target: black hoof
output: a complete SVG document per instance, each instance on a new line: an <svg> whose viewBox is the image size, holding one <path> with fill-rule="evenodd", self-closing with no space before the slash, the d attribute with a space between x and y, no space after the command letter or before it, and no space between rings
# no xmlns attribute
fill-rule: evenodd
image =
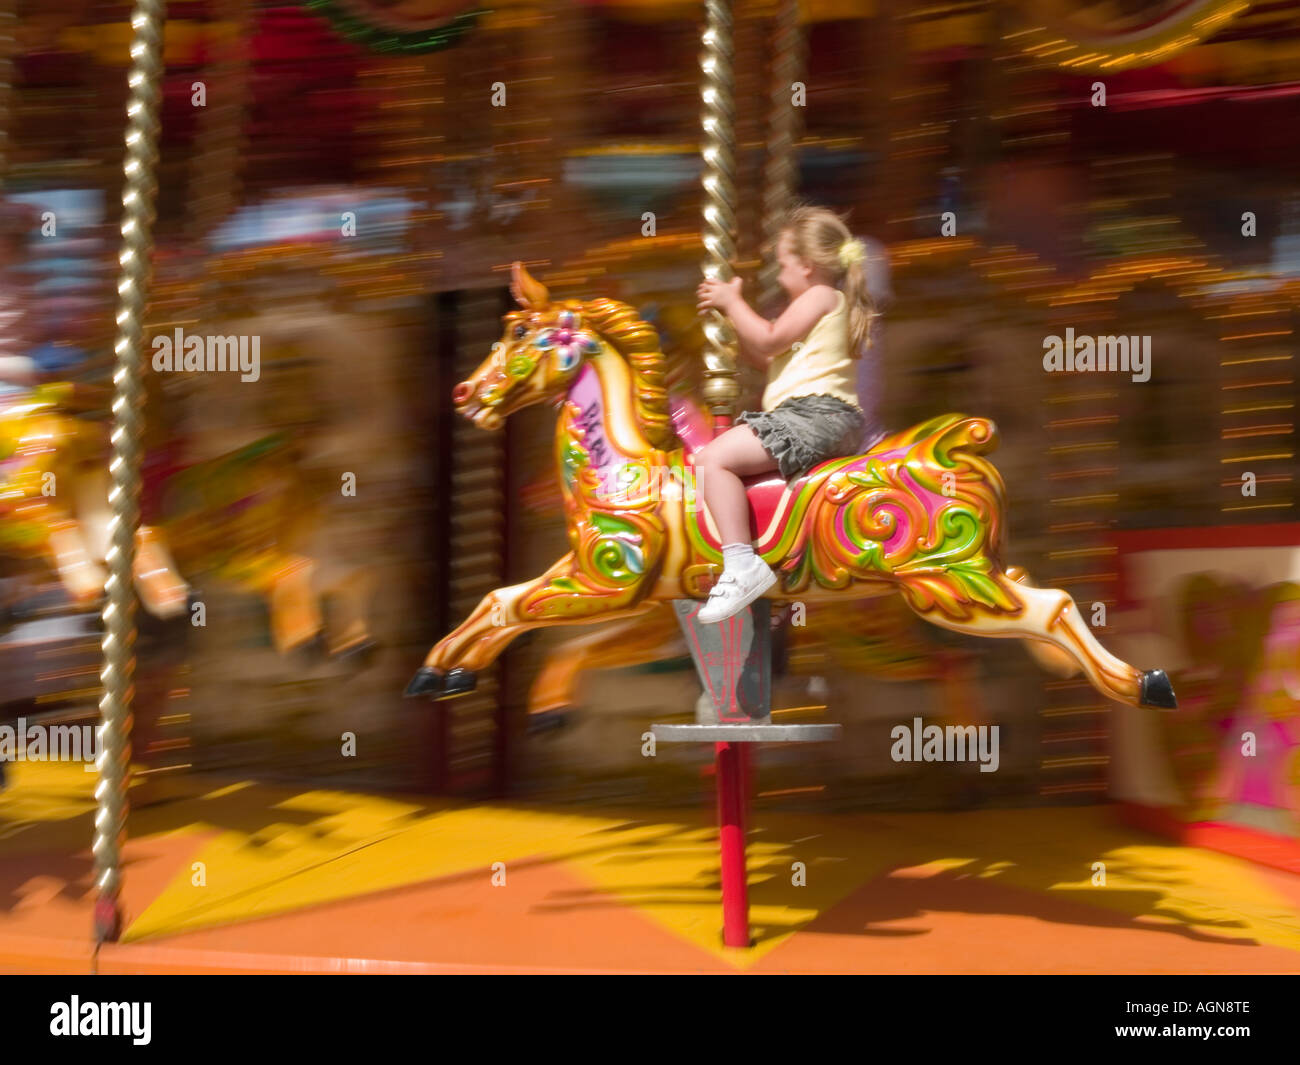
<svg viewBox="0 0 1300 1065"><path fill-rule="evenodd" d="M1178 704L1170 681L1164 670L1150 670L1144 672L1141 677L1139 705L1168 709L1176 709Z"/></svg>
<svg viewBox="0 0 1300 1065"><path fill-rule="evenodd" d="M421 667L412 679L403 693L404 697L428 696L434 699L446 699L471 693L476 689L476 676L474 672L457 667L445 673L429 667Z"/></svg>
<svg viewBox="0 0 1300 1065"><path fill-rule="evenodd" d="M403 697L409 698L427 695L437 697L443 692L444 674L427 666L422 666L414 676L403 693Z"/></svg>
<svg viewBox="0 0 1300 1065"><path fill-rule="evenodd" d="M471 693L476 689L476 674L472 671L457 667L452 669L445 675L442 693L435 698L450 698Z"/></svg>

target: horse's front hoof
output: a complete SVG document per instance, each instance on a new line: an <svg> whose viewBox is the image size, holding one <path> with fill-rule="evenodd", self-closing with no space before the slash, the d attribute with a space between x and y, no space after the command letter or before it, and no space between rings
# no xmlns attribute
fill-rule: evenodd
<svg viewBox="0 0 1300 1065"><path fill-rule="evenodd" d="M445 676L442 672L423 665L417 672L409 683L403 694L404 699L428 695L436 698L440 696L444 689Z"/></svg>
<svg viewBox="0 0 1300 1065"><path fill-rule="evenodd" d="M442 693L435 698L450 698L471 693L476 689L476 674L472 671L457 667L452 669L445 675Z"/></svg>
<svg viewBox="0 0 1300 1065"><path fill-rule="evenodd" d="M1148 670L1141 675L1139 705L1167 709L1176 709L1178 705L1170 680L1164 670Z"/></svg>

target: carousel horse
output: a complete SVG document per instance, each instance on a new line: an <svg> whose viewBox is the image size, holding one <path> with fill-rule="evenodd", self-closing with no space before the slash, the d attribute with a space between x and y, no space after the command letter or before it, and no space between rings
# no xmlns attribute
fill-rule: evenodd
<svg viewBox="0 0 1300 1065"><path fill-rule="evenodd" d="M285 434L271 434L224 455L198 462L172 474L164 490L165 529L178 557L192 575L205 574L265 600L268 608L272 644L280 654L322 643L329 654L342 660L369 651L372 646L364 619L368 588L359 581L338 583L325 590L335 594L344 613L344 623L328 633L316 584L317 562L292 548L308 537L326 488L305 469L295 445Z"/></svg>
<svg viewBox="0 0 1300 1065"><path fill-rule="evenodd" d="M376 429L393 405L388 367L397 342L364 317L339 311L326 303L302 295L289 308L273 303L247 317L223 321L222 333L260 337L260 381L252 390L235 374L206 374L194 380L184 404L185 453L193 463L169 477L161 508L178 558L268 602L272 643L281 654L299 648L322 650L338 661L363 661L377 647L368 622L377 569L357 538L354 499L341 491L340 474L355 470L368 490L393 476L391 439ZM371 354L366 361L354 358L361 345Z"/></svg>
<svg viewBox="0 0 1300 1065"><path fill-rule="evenodd" d="M37 385L28 391L10 393L0 404L0 554L25 560L42 559L57 574L70 599L80 607L90 607L102 594L106 576L102 565L108 555L109 490L106 461L108 438L104 425L68 413L77 402L78 390L71 384ZM171 559L164 536L154 526L142 525L137 529L133 580L141 602L152 615L169 619L185 612L189 588Z"/></svg>
<svg viewBox="0 0 1300 1065"><path fill-rule="evenodd" d="M511 288L520 308L505 315L503 337L479 368L452 391L456 410L482 429L497 430L511 413L539 402L552 401L559 411L554 449L571 550L538 578L490 592L460 626L433 647L404 694L452 698L474 690L476 678L519 634L539 626L615 621L644 615L668 600L705 598L722 558L716 525L694 491L696 436L675 429L656 332L627 305L609 299L552 301L547 289L516 263ZM844 601L897 593L918 616L941 627L978 636L1024 639L1045 664L1065 657L1105 696L1136 706L1175 707L1173 688L1163 670L1139 670L1111 654L1096 640L1067 592L1036 587L1023 570L1001 564L1006 491L999 473L983 456L997 446L996 428L987 418L947 414L881 440L867 454L828 460L788 483L774 473L746 479L756 551L778 572L779 580L767 597L782 603L802 600L810 613Z"/></svg>
<svg viewBox="0 0 1300 1065"><path fill-rule="evenodd" d="M149 613L164 620L186 614L191 588L179 572L207 573L267 600L273 643L281 654L322 638L325 626L313 582L314 562L282 546L299 537L313 510L305 496L304 471L295 451L284 437L271 434L229 454L166 472L164 520L138 526L133 577L140 601ZM9 394L0 404L0 556L44 560L58 576L71 601L80 608L92 608L103 594L109 539L108 433L102 424L75 414L104 404L95 389L56 382ZM372 645L363 618L368 588L359 580L336 587L346 623L328 646L331 653L343 658L368 651Z"/></svg>

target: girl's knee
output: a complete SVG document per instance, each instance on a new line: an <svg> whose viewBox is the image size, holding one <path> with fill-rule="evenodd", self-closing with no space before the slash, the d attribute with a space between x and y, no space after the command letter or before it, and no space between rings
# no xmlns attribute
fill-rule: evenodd
<svg viewBox="0 0 1300 1065"><path fill-rule="evenodd" d="M716 448L711 451L707 448L696 455L696 465L697 469L719 472L736 472L733 467L733 461L724 449Z"/></svg>

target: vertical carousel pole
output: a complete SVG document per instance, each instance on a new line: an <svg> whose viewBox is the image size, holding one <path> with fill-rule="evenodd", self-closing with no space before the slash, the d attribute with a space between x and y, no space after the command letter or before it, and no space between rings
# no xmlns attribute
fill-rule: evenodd
<svg viewBox="0 0 1300 1065"><path fill-rule="evenodd" d="M774 32L771 88L762 200L762 232L764 243L763 263L759 277L760 300L764 307L772 307L782 294L777 279L779 272L775 251L781 223L797 186L797 142L799 135L799 113L793 103L793 84L801 78L804 56L803 42L799 27L799 0L781 0Z"/></svg>
<svg viewBox="0 0 1300 1065"><path fill-rule="evenodd" d="M97 767L99 774L93 848L97 894L94 916L97 943L116 941L121 932L121 843L125 833L136 627L132 574L139 517L142 324L149 284L156 183L158 112L162 66L163 0L137 0L130 20L133 30L125 147L123 205L115 353L108 571L104 623L100 740Z"/></svg>
<svg viewBox="0 0 1300 1065"><path fill-rule="evenodd" d="M733 21L731 0L706 0L706 21L700 58L703 140L703 241L707 255L702 267L704 277L730 281L736 252ZM715 779L719 824L725 945L749 947L747 876L745 854L747 747L737 742L720 742L715 745ZM735 362L735 331L716 309L707 315L703 329L705 335L703 396L713 416L716 436L730 428L739 391Z"/></svg>
<svg viewBox="0 0 1300 1065"><path fill-rule="evenodd" d="M715 742L716 780L725 946L751 947L745 851L750 771L750 743L826 742L839 738L840 725L811 724L772 725L770 679L770 603L760 600L726 624L705 625L698 622L698 601L674 600L674 608L687 639L703 686L709 694L713 719L691 725L653 725L653 733L660 742ZM704 141L704 242L708 256L703 265L704 277L730 280L735 249L735 182L731 14L729 1L709 0L701 59ZM765 206L777 204L764 220L779 219L794 183L793 163L794 117L782 114L779 106L794 107L789 90L800 64L797 1L789 0L777 39L772 144L785 166L768 166ZM723 316L713 311L705 322L705 398L714 416L715 435L728 429L739 390L735 364L735 334Z"/></svg>
<svg viewBox="0 0 1300 1065"><path fill-rule="evenodd" d="M707 255L702 265L703 277L729 280L733 277L732 263L736 255L735 227L736 173L734 124L733 25L730 0L706 0L706 23L700 60L703 139L703 241ZM729 429L739 391L735 361L735 332L720 311L713 310L705 319L704 377L703 396L715 418L715 433Z"/></svg>
<svg viewBox="0 0 1300 1065"><path fill-rule="evenodd" d="M802 77L804 59L803 40L799 26L800 0L780 0L773 32L768 121L762 195L762 263L759 274L759 306L764 314L774 313L782 294L778 281L779 267L776 258L776 249L781 225L798 183L796 144L800 127L799 114L793 103L793 84ZM751 765L747 757L745 785L746 796L752 795Z"/></svg>
<svg viewBox="0 0 1300 1065"><path fill-rule="evenodd" d="M799 114L793 103L793 83L801 78L804 57L799 23L800 7L799 0L780 0L773 35L768 121L762 196L762 225L763 248L759 279L759 304L765 313L773 313L781 297L776 249L781 224L798 184L796 143L799 135ZM744 788L747 796L752 795L751 772L752 768L747 747Z"/></svg>

